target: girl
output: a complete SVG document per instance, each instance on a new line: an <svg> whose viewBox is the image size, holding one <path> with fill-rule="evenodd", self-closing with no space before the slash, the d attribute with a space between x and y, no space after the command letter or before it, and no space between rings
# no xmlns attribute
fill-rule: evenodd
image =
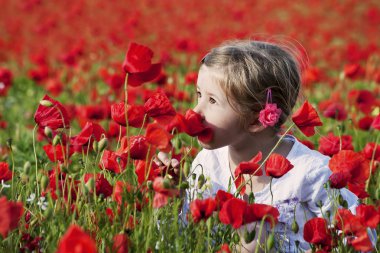
<svg viewBox="0 0 380 253"><path fill-rule="evenodd" d="M197 177L202 174L207 178L209 187L199 189L196 182L187 196L202 194L204 198L214 196L219 189L233 193L237 191L234 181L235 169L242 161L249 161L261 151L263 159L272 151L286 158L294 167L282 177L273 179L270 186L271 178L266 175L247 177L250 181L246 186L245 200L252 191L256 203L266 204L275 206L280 211L279 222L274 228L275 252L294 252L309 249L309 244L303 240L303 228L306 221L315 216L322 216L332 208L333 203L329 196L332 192L324 187L331 173L328 164L329 158L308 148L291 135L287 135L280 140L279 130L290 114L296 102L301 84L299 67L290 50L272 43L256 41L238 41L226 43L212 50L202 59L197 82L198 103L193 110L201 115L205 125L213 130L213 139L207 143L200 142L203 149L193 161L192 168ZM356 206L357 197L345 189L341 191L351 210ZM256 241L246 245L243 239L241 251L253 252L256 246ZM291 227L294 219L300 228L297 232L292 231ZM158 158L167 164L169 159L161 152ZM266 110L273 110L269 119L265 117ZM268 225L262 237L271 232ZM184 213L188 212L188 203L184 203ZM178 162L173 160L172 165L177 166Z"/></svg>

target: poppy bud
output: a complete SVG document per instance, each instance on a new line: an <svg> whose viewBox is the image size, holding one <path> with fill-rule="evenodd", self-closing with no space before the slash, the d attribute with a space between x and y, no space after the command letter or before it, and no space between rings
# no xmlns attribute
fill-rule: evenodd
<svg viewBox="0 0 380 253"><path fill-rule="evenodd" d="M12 147L12 138L8 138L6 142L9 148L11 149Z"/></svg>
<svg viewBox="0 0 380 253"><path fill-rule="evenodd" d="M211 217L207 219L206 224L209 231L211 231L213 227L213 220Z"/></svg>
<svg viewBox="0 0 380 253"><path fill-rule="evenodd" d="M57 143L59 143L61 139L59 135L56 135L53 139L52 143L54 147L55 146L59 144Z"/></svg>
<svg viewBox="0 0 380 253"><path fill-rule="evenodd" d="M153 183L150 179L149 181L148 179L147 184L148 189L152 190L153 188Z"/></svg>
<svg viewBox="0 0 380 253"><path fill-rule="evenodd" d="M168 178L164 178L163 181L163 185L165 189L169 189L171 186L170 180Z"/></svg>
<svg viewBox="0 0 380 253"><path fill-rule="evenodd" d="M345 200L344 200L342 205L346 210L348 207L348 202Z"/></svg>
<svg viewBox="0 0 380 253"><path fill-rule="evenodd" d="M31 164L28 160L26 163L25 161L23 168L23 172L26 174L28 174L31 166Z"/></svg>
<svg viewBox="0 0 380 253"><path fill-rule="evenodd" d="M320 199L318 202L317 200L316 206L320 208L323 206L323 203Z"/></svg>
<svg viewBox="0 0 380 253"><path fill-rule="evenodd" d="M376 196L375 194L376 199L380 199L380 189L379 187L376 191Z"/></svg>
<svg viewBox="0 0 380 253"><path fill-rule="evenodd" d="M338 201L339 205L343 206L344 200L343 196L341 195L338 196Z"/></svg>
<svg viewBox="0 0 380 253"><path fill-rule="evenodd" d="M44 190L45 190L49 182L49 180L47 176L46 175L42 175L40 181L41 189Z"/></svg>
<svg viewBox="0 0 380 253"><path fill-rule="evenodd" d="M273 248L274 244L274 236L272 232L268 237L266 243L267 250L269 251Z"/></svg>
<svg viewBox="0 0 380 253"><path fill-rule="evenodd" d="M98 142L95 140L94 140L92 145L94 152L98 153Z"/></svg>
<svg viewBox="0 0 380 253"><path fill-rule="evenodd" d="M299 230L299 226L297 222L295 221L297 220L293 220L293 223L291 224L291 228L294 233L298 233Z"/></svg>
<svg viewBox="0 0 380 253"><path fill-rule="evenodd" d="M108 143L108 142L107 138L103 138L99 141L98 146L98 151L101 152L107 147Z"/></svg>
<svg viewBox="0 0 380 253"><path fill-rule="evenodd" d="M256 233L256 231L254 228L251 232L247 231L246 232L244 235L244 240L247 244L253 241L255 237Z"/></svg>
<svg viewBox="0 0 380 253"><path fill-rule="evenodd" d="M92 178L90 178L85 185L85 187L89 192L93 192L93 191L95 184L95 180Z"/></svg>
<svg viewBox="0 0 380 253"><path fill-rule="evenodd" d="M205 181L205 179L204 174L200 174L198 178L198 188L200 188L204 185Z"/></svg>
<svg viewBox="0 0 380 253"><path fill-rule="evenodd" d="M29 176L27 174L21 173L20 175L21 183L26 184L29 182Z"/></svg>
<svg viewBox="0 0 380 253"><path fill-rule="evenodd" d="M47 107L52 107L53 105L53 103L51 101L47 100L42 100L38 103L40 103L40 105Z"/></svg>
<svg viewBox="0 0 380 253"><path fill-rule="evenodd" d="M188 178L190 171L190 163L186 161L184 164L183 171L183 172L186 178L187 176Z"/></svg>
<svg viewBox="0 0 380 253"><path fill-rule="evenodd" d="M192 179L194 182L196 178L196 174L194 172L192 175Z"/></svg>
<svg viewBox="0 0 380 253"><path fill-rule="evenodd" d="M253 192L250 192L248 199L249 204L250 204L254 203L255 199L254 194Z"/></svg>
<svg viewBox="0 0 380 253"><path fill-rule="evenodd" d="M47 126L46 125L44 129L44 133L48 138L52 138L52 133L53 135L52 130L50 127Z"/></svg>
<svg viewBox="0 0 380 253"><path fill-rule="evenodd" d="M187 181L183 181L180 185L180 189L183 189L184 190L189 188L189 183Z"/></svg>
<svg viewBox="0 0 380 253"><path fill-rule="evenodd" d="M329 219L331 215L331 212L328 210L326 211L326 215Z"/></svg>
<svg viewBox="0 0 380 253"><path fill-rule="evenodd" d="M44 212L44 216L46 220L47 219L50 218L53 212L53 210L49 205Z"/></svg>
<svg viewBox="0 0 380 253"><path fill-rule="evenodd" d="M81 170L81 166L77 164L73 164L75 165L69 167L69 169L68 169L70 173L74 173L74 174L80 171Z"/></svg>
<svg viewBox="0 0 380 253"><path fill-rule="evenodd" d="M238 244L240 241L240 237L238 233L234 233L233 238L232 236L232 241L236 244Z"/></svg>

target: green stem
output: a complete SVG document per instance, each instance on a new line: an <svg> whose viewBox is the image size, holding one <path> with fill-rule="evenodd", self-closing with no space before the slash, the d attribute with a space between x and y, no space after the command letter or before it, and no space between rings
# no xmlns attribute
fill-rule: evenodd
<svg viewBox="0 0 380 253"><path fill-rule="evenodd" d="M33 147L35 159L35 172L36 180L37 182L38 168L38 162L36 150L35 137L36 130L38 126L37 124L36 124L33 130ZM40 196L39 191L39 187L38 182L36 186L37 188L37 192L36 196Z"/></svg>

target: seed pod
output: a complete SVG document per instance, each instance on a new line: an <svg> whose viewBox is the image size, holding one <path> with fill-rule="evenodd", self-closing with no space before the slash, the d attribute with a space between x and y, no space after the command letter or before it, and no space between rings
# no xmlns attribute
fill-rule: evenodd
<svg viewBox="0 0 380 253"><path fill-rule="evenodd" d="M180 185L180 189L183 189L184 190L189 188L189 183L187 181L183 181Z"/></svg>
<svg viewBox="0 0 380 253"><path fill-rule="evenodd" d="M273 248L274 244L274 236L272 232L268 237L266 243L267 250L269 251Z"/></svg>
<svg viewBox="0 0 380 253"><path fill-rule="evenodd" d="M93 192L95 184L95 180L92 178L90 178L85 185L86 189L91 193Z"/></svg>
<svg viewBox="0 0 380 253"><path fill-rule="evenodd" d="M30 169L31 165L32 164L28 161L26 162L25 162L23 167L23 171L25 174L29 174Z"/></svg>
<svg viewBox="0 0 380 253"><path fill-rule="evenodd" d="M198 178L198 188L200 188L204 185L205 181L205 179L204 174L200 174Z"/></svg>
<svg viewBox="0 0 380 253"><path fill-rule="evenodd" d="M95 153L98 153L98 142L95 140L94 139L92 146Z"/></svg>
<svg viewBox="0 0 380 253"><path fill-rule="evenodd" d="M101 152L107 147L108 143L108 142L107 138L103 138L99 141L98 146L98 151Z"/></svg>
<svg viewBox="0 0 380 253"><path fill-rule="evenodd" d="M40 185L42 190L45 190L47 187L49 182L49 178L45 175L43 175L41 176Z"/></svg>
<svg viewBox="0 0 380 253"><path fill-rule="evenodd" d="M169 179L168 178L164 178L163 181L163 185L165 189L167 189L171 188L171 183Z"/></svg>
<svg viewBox="0 0 380 253"><path fill-rule="evenodd" d="M293 223L291 225L291 229L294 233L298 233L299 229L299 226L297 222L295 221L297 220L293 220Z"/></svg>
<svg viewBox="0 0 380 253"><path fill-rule="evenodd" d="M240 241L240 237L238 233L234 233L233 238L232 236L232 241L236 244L238 244Z"/></svg>
<svg viewBox="0 0 380 253"><path fill-rule="evenodd" d="M342 195L339 195L338 198L338 202L342 207L343 205L344 199Z"/></svg>
<svg viewBox="0 0 380 253"><path fill-rule="evenodd" d="M51 128L47 126L46 125L44 129L44 133L48 138L52 138L52 135L53 133Z"/></svg>
<svg viewBox="0 0 380 253"><path fill-rule="evenodd" d="M40 105L48 107L52 107L53 105L54 104L50 101L48 100L42 100L38 103L40 103Z"/></svg>
<svg viewBox="0 0 380 253"><path fill-rule="evenodd" d="M254 194L253 192L250 192L248 199L249 204L250 204L254 203L255 199Z"/></svg>
<svg viewBox="0 0 380 253"><path fill-rule="evenodd" d="M56 135L53 139L52 143L53 145L54 146L58 145L61 139L59 135Z"/></svg>
<svg viewBox="0 0 380 253"><path fill-rule="evenodd" d="M20 175L21 183L26 184L29 182L29 176L27 174L21 173Z"/></svg>
<svg viewBox="0 0 380 253"><path fill-rule="evenodd" d="M190 164L187 160L184 164L183 168L183 172L185 177L188 177L190 172Z"/></svg>
<svg viewBox="0 0 380 253"><path fill-rule="evenodd" d="M153 183L150 179L149 181L148 179L147 184L148 189L152 190L153 188Z"/></svg>
<svg viewBox="0 0 380 253"><path fill-rule="evenodd" d="M244 235L244 240L247 244L253 241L255 237L256 233L256 231L254 228L251 232L247 231L246 232Z"/></svg>

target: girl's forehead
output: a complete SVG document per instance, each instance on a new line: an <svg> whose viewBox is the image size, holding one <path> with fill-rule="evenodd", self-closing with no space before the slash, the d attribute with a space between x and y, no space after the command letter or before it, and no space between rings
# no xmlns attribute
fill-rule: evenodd
<svg viewBox="0 0 380 253"><path fill-rule="evenodd" d="M218 83L224 79L225 78L225 74L220 70L212 67L208 67L204 65L202 65L199 71L198 80L199 82L199 79L208 79Z"/></svg>

